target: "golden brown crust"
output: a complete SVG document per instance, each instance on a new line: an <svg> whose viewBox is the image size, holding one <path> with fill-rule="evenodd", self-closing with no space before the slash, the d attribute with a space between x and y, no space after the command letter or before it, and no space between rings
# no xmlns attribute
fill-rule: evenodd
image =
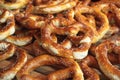
<svg viewBox="0 0 120 80"><path fill-rule="evenodd" d="M27 60L27 56L24 50L20 49L18 49L13 53L16 54L17 58L17 62L16 60L15 64L10 65L7 67L3 68L0 72L0 79L3 80L9 80L13 79L18 71L20 70Z"/></svg>
<svg viewBox="0 0 120 80"><path fill-rule="evenodd" d="M94 68L99 69L99 68L98 64L96 60L93 56L88 55L86 58L82 59L82 61L78 64L80 65L82 70L83 70L84 75L87 80L100 80L100 77L98 73L91 68Z"/></svg>
<svg viewBox="0 0 120 80"><path fill-rule="evenodd" d="M100 11L99 12L99 8L94 8L87 6L83 6L80 4L77 5L79 6L76 6L75 14L76 18L78 21L83 23L87 25L93 29L94 33L94 38L92 42L92 43L96 43L98 41L106 34L109 29L109 23L106 15L104 14ZM90 14L94 16L94 18L98 18L101 23L100 26L99 30L98 28L97 30L98 26L96 23L96 26L91 25L91 23L87 21L90 21L86 19L89 19L85 16L81 14ZM94 23L93 21L92 23Z"/></svg>
<svg viewBox="0 0 120 80"><path fill-rule="evenodd" d="M88 27L81 23L75 23L75 24L65 27L60 28L60 27L53 26L52 24L46 24L46 27L45 25L43 29L42 27L41 34L41 42L43 47L52 54L55 55L61 56L64 57L73 58L74 56L74 59L84 58L84 57L81 56L80 58L80 54L81 55L85 56L88 52L88 50L91 44L92 38L92 29ZM84 35L86 36L81 37L83 38L78 40L78 45L81 45L77 48L72 48L71 44L70 40L72 39L68 39L68 45L66 48L65 46L60 44L53 41L51 37L51 34L65 35L69 37L69 36L74 38L76 37L80 37L76 35L78 34L77 33L80 31L84 33L86 34ZM86 33L83 31L85 30L89 30ZM70 45L71 47L69 47Z"/></svg>
<svg viewBox="0 0 120 80"><path fill-rule="evenodd" d="M63 11L74 7L75 6L76 6L78 0L61 0L57 1L52 1L54 2L48 1L48 3L44 5L45 4L41 5L38 5L34 7L33 12L33 13L38 14L53 14L58 13Z"/></svg>
<svg viewBox="0 0 120 80"><path fill-rule="evenodd" d="M90 80L108 80L112 78L114 80L119 80L120 77L118 68L120 63L120 46L119 48L120 41L119 37L120 35L119 30L120 30L119 26L120 18L120 1L118 0L61 0L1 0L0 3L0 80L10 80L14 78L17 80L68 80L72 78L74 80L81 80L85 79ZM26 63L26 54L28 59L27 60L28 62ZM18 72L17 77L18 79L15 78L17 72ZM107 55L107 50L111 50L109 52ZM2 64L5 62L8 65ZM12 69L14 71L8 71ZM24 67L21 69L22 65ZM4 61L4 59L8 59L6 60ZM32 56L28 55L31 54Z"/></svg>
<svg viewBox="0 0 120 80"><path fill-rule="evenodd" d="M15 24L14 15L12 14L13 13L5 9L0 9L1 14L0 15L0 25L6 23L7 23L5 26L0 29L0 40L2 40L11 35L15 32Z"/></svg>
<svg viewBox="0 0 120 80"><path fill-rule="evenodd" d="M0 7L6 8L9 9L15 9L24 8L25 6L25 4L26 6L29 1L30 0L17 0L13 2L5 2L5 0L1 0L0 3Z"/></svg>
<svg viewBox="0 0 120 80"><path fill-rule="evenodd" d="M119 69L112 65L109 60L108 61L107 55L110 50L114 50L112 49L114 48L119 44L115 43L118 41L113 40L115 41L106 41L101 44L97 47L95 51L96 53L96 58L100 67L100 68L106 76L110 78L111 79L115 80L119 80L120 78L120 73Z"/></svg>
<svg viewBox="0 0 120 80"><path fill-rule="evenodd" d="M63 79L69 78L70 76L74 78L72 79L79 80L83 80L83 75L80 69L80 68L76 62L71 59L56 57L48 55L41 55L43 56L39 56L35 58L30 61L28 61L22 69L18 72L17 76L18 80L32 80L30 79L34 80L34 79L34 77L30 76L30 75L29 73L36 68L44 65L52 65L57 64L62 65L66 67L67 68L63 69L53 72L52 73L47 75L46 78L50 80L54 80ZM41 77L38 77L36 78L35 79L41 79L39 78ZM45 79L43 79L41 78L43 80ZM60 75L62 76L59 76Z"/></svg>

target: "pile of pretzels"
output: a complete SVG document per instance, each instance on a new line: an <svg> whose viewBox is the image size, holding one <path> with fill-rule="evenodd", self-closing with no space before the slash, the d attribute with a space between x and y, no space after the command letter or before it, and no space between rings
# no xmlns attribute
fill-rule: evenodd
<svg viewBox="0 0 120 80"><path fill-rule="evenodd" d="M120 80L120 22L120 0L0 0L0 80Z"/></svg>

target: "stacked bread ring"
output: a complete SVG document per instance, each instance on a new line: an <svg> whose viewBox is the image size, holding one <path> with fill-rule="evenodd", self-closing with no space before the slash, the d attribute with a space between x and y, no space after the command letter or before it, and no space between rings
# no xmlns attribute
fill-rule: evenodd
<svg viewBox="0 0 120 80"><path fill-rule="evenodd" d="M120 40L120 0L1 0L0 3L0 80L120 80Z"/></svg>

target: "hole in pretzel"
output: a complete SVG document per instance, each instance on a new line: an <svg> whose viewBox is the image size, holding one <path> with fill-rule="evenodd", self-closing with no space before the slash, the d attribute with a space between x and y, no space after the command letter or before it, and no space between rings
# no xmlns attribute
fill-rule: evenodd
<svg viewBox="0 0 120 80"><path fill-rule="evenodd" d="M60 35L56 34L57 40L57 41L59 44L65 40L67 36L65 35Z"/></svg>
<svg viewBox="0 0 120 80"><path fill-rule="evenodd" d="M102 25L101 20L99 18L95 17L96 23L95 21L96 25L96 29L99 30Z"/></svg>
<svg viewBox="0 0 120 80"><path fill-rule="evenodd" d="M93 2L97 2L102 0L90 0Z"/></svg>
<svg viewBox="0 0 120 80"><path fill-rule="evenodd" d="M13 3L17 1L15 0L5 0L6 4L8 2L12 2Z"/></svg>

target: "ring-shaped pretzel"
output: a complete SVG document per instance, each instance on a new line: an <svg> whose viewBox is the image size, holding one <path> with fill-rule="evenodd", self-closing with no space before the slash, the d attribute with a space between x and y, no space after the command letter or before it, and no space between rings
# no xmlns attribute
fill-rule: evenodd
<svg viewBox="0 0 120 80"><path fill-rule="evenodd" d="M57 57L52 56L48 55L41 55L43 56L39 56L34 58L26 63L22 69L18 72L17 77L18 80L24 80L22 79L27 80L37 80L35 79L40 80L46 80L46 79L51 80L56 80L61 79L61 80L72 77L73 79L74 80L82 80L84 79L83 76L82 72L78 64L72 59ZM49 74L44 77L46 77L45 79L43 78L39 76L34 78L34 76L30 76L30 72L37 68L41 66L48 65L54 65L54 64L58 65L62 65L66 67L65 69L58 70ZM60 76L61 75L63 76Z"/></svg>
<svg viewBox="0 0 120 80"><path fill-rule="evenodd" d="M11 35L14 34L15 30L15 24L14 17L12 13L6 10L0 10L1 11L0 18L0 24L2 28L0 30L0 40L2 40ZM6 25L4 26L1 24L4 23L6 22Z"/></svg>
<svg viewBox="0 0 120 80"><path fill-rule="evenodd" d="M81 59L87 56L89 47L90 47L93 35L92 33L93 33L92 29L81 23L75 23L75 24L65 27L58 27L54 26L51 24L47 24L43 27L45 28L42 28L41 33L41 42L40 42L43 47L44 48L49 52L54 55L65 57L77 59ZM79 46L75 48L70 47L72 46L71 43L72 43L69 38L67 41L68 42L65 42L66 43L68 43L67 47L64 46L66 45L62 45L62 43L62 41L60 45L58 42L57 42L53 40L51 35L54 34L62 35L66 35L71 38L72 36L72 38L76 38L77 34L80 31L86 34L81 38L83 39L79 38L78 39L77 41ZM63 40L63 44L64 42Z"/></svg>

